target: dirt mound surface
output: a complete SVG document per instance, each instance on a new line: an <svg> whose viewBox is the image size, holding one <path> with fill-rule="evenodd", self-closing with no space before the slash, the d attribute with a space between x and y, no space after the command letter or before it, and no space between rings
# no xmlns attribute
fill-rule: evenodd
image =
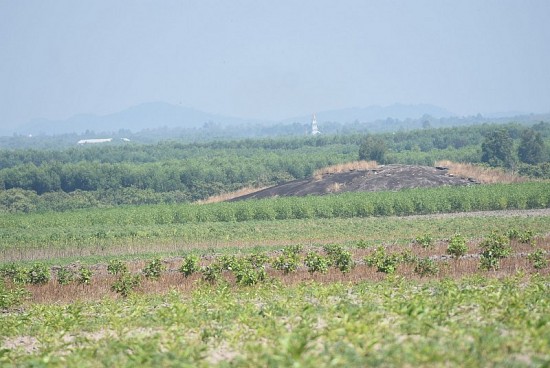
<svg viewBox="0 0 550 368"><path fill-rule="evenodd" d="M456 177L449 173L446 167L438 167L403 165L384 165L374 169L357 171L353 170L348 172L340 173L323 174L319 177L292 181L232 199L231 201L250 199L256 199L280 196L295 196L318 195L356 191L392 191L410 188L447 186L456 185L466 185L479 184L476 180L470 178Z"/></svg>

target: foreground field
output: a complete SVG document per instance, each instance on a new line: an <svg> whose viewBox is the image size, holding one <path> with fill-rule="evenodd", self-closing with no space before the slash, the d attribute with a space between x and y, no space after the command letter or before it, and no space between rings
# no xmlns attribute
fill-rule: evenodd
<svg viewBox="0 0 550 368"><path fill-rule="evenodd" d="M455 281L449 279L427 282L408 281L400 277L391 277L384 281L351 283L303 283L293 286L285 286L278 282L247 288L236 288L223 283L215 287L205 285L190 293L172 291L164 295L135 296L122 301L107 299L96 303L76 303L68 305L36 305L20 313L2 314L0 328L3 341L0 360L4 365L104 367L121 366L239 366L246 367L269 366L441 366L546 366L550 361L550 279L546 277L517 275L501 279L476 276Z"/></svg>
<svg viewBox="0 0 550 368"><path fill-rule="evenodd" d="M22 305L5 310L0 316L0 364L7 366L77 366L81 367L144 366L222 367L293 366L308 367L331 366L443 366L471 367L502 366L523 367L550 365L550 278L548 264L550 245L546 214L528 212L511 218L494 213L492 218L471 215L451 218L445 215L411 218L412 224L429 223L451 233L447 220L464 226L469 223L491 224L495 231L501 226L510 226L507 232L480 236L469 240L455 234L448 239L432 238L428 233L402 244L387 237L378 246L361 240L352 244L288 246L282 251L228 252L202 255L196 268L181 266L195 254L164 259L160 264L151 259L124 262L129 266L128 275L140 276L141 282L126 295L113 287L125 274L113 275L105 264L91 265L90 281L73 281L65 285L59 283L59 267L51 280L24 286L29 294ZM300 262L286 273L278 259L290 260L293 253ZM391 219L395 224L394 235L411 227L406 219ZM519 228L504 224L506 219L527 225ZM158 275L151 271L154 264L161 265ZM449 251L455 243L466 247ZM210 277L217 266L220 277ZM325 270L322 261L332 259Z"/></svg>
<svg viewBox="0 0 550 368"><path fill-rule="evenodd" d="M361 197L307 198L300 202L289 200L214 205L210 207L162 206L85 211L59 214L3 215L0 242L0 264L4 283L0 289L0 366L77 366L81 367L146 366L274 366L318 367L323 366L548 366L550 362L550 267L550 217L547 187L534 183L531 194L521 193L528 186L484 187L470 193L446 188L429 192L401 192L385 203L386 194L360 198L364 208L385 208L388 212L359 216L358 206L346 206ZM288 203L290 218L258 218L263 207L283 210ZM479 203L505 211L447 213ZM396 211L422 213L416 205L430 205L428 215L395 216ZM115 273L110 265L127 265L128 270Z"/></svg>

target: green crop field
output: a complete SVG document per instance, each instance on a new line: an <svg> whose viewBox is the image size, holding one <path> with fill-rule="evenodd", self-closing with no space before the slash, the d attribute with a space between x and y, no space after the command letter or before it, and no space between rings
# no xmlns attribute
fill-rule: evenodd
<svg viewBox="0 0 550 368"><path fill-rule="evenodd" d="M192 292L170 292L164 295L139 295L123 300L107 299L91 303L74 303L66 305L35 305L22 312L2 314L0 327L3 340L0 361L4 366L77 366L81 367L116 366L236 366L240 367L281 366L317 367L322 366L466 366L471 367L502 366L546 366L550 360L550 279L546 277L524 277L520 275L499 280L477 277L421 283L408 281L399 277L377 282L343 283L306 283L288 287L275 282L252 288L236 288L226 285L200 287Z"/></svg>
<svg viewBox="0 0 550 368"><path fill-rule="evenodd" d="M141 231L158 231L157 244L146 238L133 244L106 236L103 243L78 241L54 243L47 247L28 247L23 244L4 247L0 293L3 311L0 315L0 363L6 366L262 366L495 366L544 366L550 362L549 233L550 216L544 211L517 212L503 215L499 212L453 215L317 219L255 220L236 222L198 222L187 224L142 225ZM59 220L45 216L43 224L58 224L51 229L66 229ZM169 234L182 226L198 238L184 238L181 233ZM109 229L108 224L92 224L95 229ZM78 257L78 250L87 249L86 256Z"/></svg>

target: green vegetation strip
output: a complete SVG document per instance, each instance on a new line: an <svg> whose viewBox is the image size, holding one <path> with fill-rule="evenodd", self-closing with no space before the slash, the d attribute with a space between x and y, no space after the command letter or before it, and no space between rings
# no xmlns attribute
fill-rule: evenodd
<svg viewBox="0 0 550 368"><path fill-rule="evenodd" d="M342 244L364 241L371 245L386 243L406 244L425 234L431 234L434 239L447 239L458 233L469 239L479 238L494 232L504 233L515 228L532 231L536 234L546 234L550 228L550 215L508 217L476 215L463 217L445 216L441 217L433 216L330 219L312 219L277 221L255 221L223 223L201 223L182 225L119 226L115 227L96 225L69 226L65 228L29 227L24 230L4 230L0 245L0 263L13 261L54 260L56 264L64 264L79 260L85 263L97 263L113 257L128 259L187 254L191 252L202 253L229 253L280 249L283 245L296 244L313 245L333 242ZM83 238L75 238L73 234L78 234ZM137 232L141 237L134 237Z"/></svg>
<svg viewBox="0 0 550 368"><path fill-rule="evenodd" d="M520 275L501 280L474 277L457 281L448 280L425 283L411 282L393 276L382 282L367 282L354 285L338 283L324 285L309 283L289 287L275 283L243 288L232 288L224 284L214 287L204 285L191 294L171 292L163 296L132 296L124 300L106 300L96 303L75 303L68 305L35 305L22 312L0 314L0 364L15 366L83 367L184 366L235 366L239 367L278 366L318 367L323 366L546 366L550 361L550 278L537 276L528 279Z"/></svg>
<svg viewBox="0 0 550 368"><path fill-rule="evenodd" d="M0 214L0 220L3 229L24 229L36 227L56 227L102 225L109 225L113 226L183 224L211 222L239 222L255 220L278 220L320 218L343 218L443 213L477 211L545 208L550 206L550 182L530 182L526 183L491 185L476 185L464 187L442 187L430 189L419 188L394 192L375 192L345 193L336 195L281 198L201 205L191 204L140 206L105 209L95 209L70 212L20 215Z"/></svg>

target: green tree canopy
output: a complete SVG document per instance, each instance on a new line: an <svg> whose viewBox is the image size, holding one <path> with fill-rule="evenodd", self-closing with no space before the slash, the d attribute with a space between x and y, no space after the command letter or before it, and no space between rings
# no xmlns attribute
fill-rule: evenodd
<svg viewBox="0 0 550 368"><path fill-rule="evenodd" d="M369 135L363 141L360 146L359 151L359 160L373 160L379 163L385 163L385 158L386 146L384 141L379 138L375 138Z"/></svg>
<svg viewBox="0 0 550 368"><path fill-rule="evenodd" d="M497 167L495 166L511 167L513 163L513 141L507 130L502 129L495 131L488 134L482 144L482 156L481 161L487 163L491 166Z"/></svg>
<svg viewBox="0 0 550 368"><path fill-rule="evenodd" d="M540 163L544 161L544 150L545 152L544 142L540 133L536 132L532 129L527 129L522 132L520 143L518 150L518 156L521 161L525 163L532 164L536 164Z"/></svg>

